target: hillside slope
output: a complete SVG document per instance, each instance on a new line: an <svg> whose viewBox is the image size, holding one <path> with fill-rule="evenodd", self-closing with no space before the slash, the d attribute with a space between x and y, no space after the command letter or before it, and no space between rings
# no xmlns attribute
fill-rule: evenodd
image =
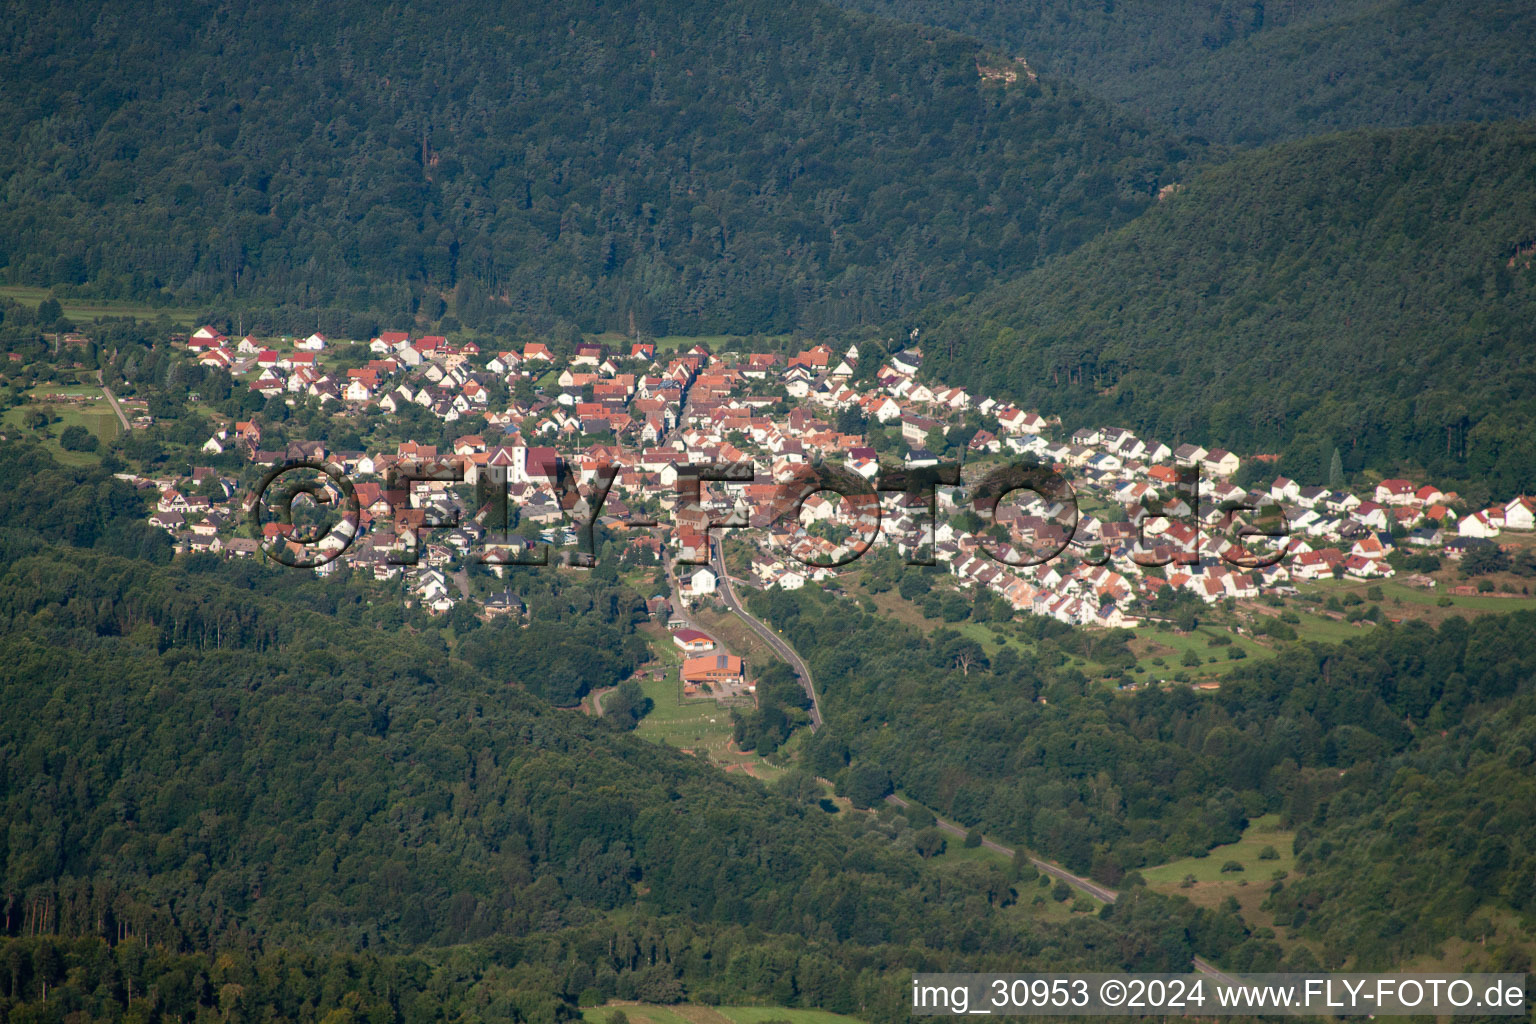
<svg viewBox="0 0 1536 1024"><path fill-rule="evenodd" d="M1198 947L1213 956L1246 937L1240 921L1148 894L1117 907L1116 916L1052 923L1006 911L1017 878L998 865L942 874L912 851L912 830L886 816L825 812L815 798L796 798L538 699L535 676L562 671L563 657L484 672L459 656L466 633L506 648L538 640L623 647L622 609L584 611L580 628L539 616L525 629L504 620L469 630L405 625L370 583L187 557L168 565L119 556L122 525L143 518L139 497L101 468L60 469L35 448L0 443L0 467L38 488L0 501L0 819L0 964L7 965L0 1019L54 1019L77 1011L97 1020L141 1019L128 1004L157 985L160 1014L189 1018L239 1002L239 985L253 1008L283 1006L286 1020L320 1020L300 1002L336 1004L347 990L363 986L386 1020L434 1022L471 1003L488 1019L571 1020L577 1002L754 999L858 1013L871 1020L904 1020L905 970L1002 969L1030 957L1070 967L1181 969ZM88 508L104 520L59 544L58 518L81 519ZM573 603L605 596L572 576L564 596ZM431 1004L410 1009L435 964ZM524 1009L487 1007L491 991ZM396 979L353 984L379 971Z"/></svg>
<svg viewBox="0 0 1536 1024"><path fill-rule="evenodd" d="M1155 4L1052 0L845 0L845 6L963 32L1024 55L1034 67L1116 101L1170 129L1224 143L1254 144L1355 127L1385 127L1531 116L1536 110L1536 60L1526 43L1536 31L1536 9L1515 0L1468 4L1445 0L1169 0Z"/></svg>
<svg viewBox="0 0 1536 1024"><path fill-rule="evenodd" d="M1536 486L1536 459L1528 433L1536 407L1536 276L1530 264L1536 236L1536 128L1525 124L1343 134L1251 154L1203 174L1125 229L928 319L929 346L936 375L1000 391L1072 419L1132 425L1172 442L1191 441L1249 452L1284 452L1285 466L1301 479L1323 480L1332 446L1342 446L1346 469L1390 469L1404 462L1505 495Z"/></svg>
<svg viewBox="0 0 1536 1024"><path fill-rule="evenodd" d="M20 84L0 101L0 124L13 142L0 157L0 268L11 283L80 285L105 297L169 292L182 302L330 304L399 316L443 313L485 327L510 314L568 318L584 327L684 332L772 330L863 321L971 288L1087 239L1143 209L1179 154L1108 106L1051 83L986 84L977 73L978 44L953 35L846 15L818 0L487 6L452 0L383 9L353 1L260 7L134 3L45 8L12 0L0 9L17 30L0 47L0 78Z"/></svg>

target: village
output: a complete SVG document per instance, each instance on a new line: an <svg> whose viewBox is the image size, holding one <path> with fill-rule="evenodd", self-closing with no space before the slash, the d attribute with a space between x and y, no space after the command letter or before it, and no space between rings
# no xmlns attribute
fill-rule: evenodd
<svg viewBox="0 0 1536 1024"><path fill-rule="evenodd" d="M209 455L235 450L254 470L298 459L328 462L355 481L359 521L326 539L346 554L313 570L324 575L345 565L400 584L407 600L438 614L469 598L462 565L475 560L503 579L519 565L543 564L574 540L584 502L606 469L615 473L595 524L628 563L671 568L667 591L645 596L664 620L714 599L724 571L745 587L796 589L858 571L857 554L890 546L906 561L940 565L961 591L991 593L1017 615L1043 616L1078 627L1136 627L1161 591L1186 592L1205 604L1283 592L1323 579L1382 580L1395 575L1393 551L1457 559L1472 546L1536 526L1536 499L1521 496L1481 509L1427 483L1387 478L1363 495L1280 477L1244 489L1232 482L1244 461L1238 454L1105 426L1065 432L1055 417L925 379L916 343L876 353L822 344L798 351L715 351L700 343L661 352L651 340L588 340L564 356L536 341L515 350L483 351L476 343L390 331L363 342L333 342L318 334L295 340L231 339L205 326L179 342L197 363L222 368L262 396L364 418L429 415L451 446L404 440L383 451L339 450L313 440L266 448L260 417L221 426L202 447ZM194 468L189 478L136 481L160 492L150 523L169 531L183 550L243 557L292 541L291 526L269 521L260 540L246 532L249 495L209 468ZM811 494L785 513L782 482L814 465L834 466L863 480L964 460L958 485L882 493L877 516L827 490ZM985 523L969 505L977 479L1009 460L1050 466L1069 480L1079 508L1075 526L1059 499L1018 490ZM699 649L689 685L738 695L748 683L739 657ZM1285 535L1275 541L1245 535L1238 507L1283 512ZM460 479L418 480L388 492L392 469L423 463L449 464ZM748 478L693 484L701 503L683 500L697 466L751 465ZM516 596L504 587L476 608L485 618L522 612ZM1195 509L1179 486L1193 468L1202 479ZM731 535L732 560L712 556L711 539ZM345 369L326 369L337 351L348 352ZM1409 582L1432 587L1435 581L1415 572ZM1035 561L1017 552L1060 552Z"/></svg>

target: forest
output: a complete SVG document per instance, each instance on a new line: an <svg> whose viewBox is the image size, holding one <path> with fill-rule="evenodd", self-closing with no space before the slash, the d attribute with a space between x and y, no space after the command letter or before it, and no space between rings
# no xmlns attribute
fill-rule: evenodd
<svg viewBox="0 0 1536 1024"><path fill-rule="evenodd" d="M849 327L959 293L1073 247L1143 210L1188 154L1111 106L1058 82L987 83L978 75L979 44L959 36L848 15L815 0L633 3L620 18L600 3L519 4L515 12L449 0L406 7L337 3L169 7L148 2L41 6L10 0L0 76L18 85L0 105L0 126L13 141L0 156L0 280L110 299L363 310L407 326L418 316L501 330L558 318L590 330L637 328L663 335Z"/></svg>
<svg viewBox="0 0 1536 1024"><path fill-rule="evenodd" d="M1041 268L924 317L935 377L1006 394L1084 425L1125 425L1173 445L1186 442L1282 456L1275 470L1299 480L1324 480L1331 451L1340 448L1347 473L1367 468L1387 474L1406 464L1461 485L1472 503L1536 489L1536 363L1536 270L1536 127L1520 124L1350 132L1247 154L1195 177L1135 222Z"/></svg>
<svg viewBox="0 0 1536 1024"><path fill-rule="evenodd" d="M265 448L300 439L387 453L406 439L448 447L463 430L418 407L353 420L252 390L238 373L192 365L170 341L194 315L233 334L433 332L495 352L538 339L563 357L589 334L724 336L736 352L860 343L859 387L899 345L921 347L923 376L1086 425L1235 450L1244 487L1282 473L1307 484L1427 475L1471 507L1536 489L1536 7L1518 0L845 0L395 4L1 0L0 404L19 409L0 442L0 1024L557 1024L610 1000L819 1008L882 1024L909 1018L904 986L913 970L1186 970L1197 953L1229 970L1384 969L1441 958L1457 942L1492 969L1530 972L1536 905L1536 612L1393 623L1377 604L1344 644L1301 643L1275 619L1272 656L1227 666L1217 690L1134 685L1129 631L1077 629L1010 609L872 553L863 579L742 595L810 664L825 725L811 732L808 694L786 665L754 666L757 699L728 717L735 752L773 766L770 784L636 734L656 703L637 682L659 629L645 602L668 584L600 532L600 569L548 568L507 579L527 617L480 618L468 600L435 617L351 568L324 578L215 554L174 554L145 478L180 477L217 425L257 417ZM1149 887L1147 872L1239 842L1261 817L1287 832L1287 863L1245 907ZM78 423L51 433L45 383L113 387L154 423L100 439ZM1030 852L1117 889L1102 906L1035 871ZM550 397L532 377L487 380L491 408ZM1483 543L1462 555L1463 578L1533 557ZM252 460L233 446L194 463L249 478ZM71 301L134 312L86 326L64 315ZM358 369L367 346L333 346L328 369ZM936 813L969 832L947 863ZM962 454L979 421L948 433L945 456ZM983 860L982 833L1021 852ZM852 407L832 416L851 434L870 422ZM894 456L896 423L870 444Z"/></svg>
<svg viewBox="0 0 1536 1024"><path fill-rule="evenodd" d="M1279 956L1236 917L1140 890L1108 911L1024 927L1004 912L1022 882L993 866L959 878L931 870L888 816L836 814L549 703L537 679L562 669L562 656L477 668L474 639L441 618L425 629L393 619L345 581L205 559L165 560L118 553L118 521L143 516L134 495L108 505L98 533L59 537L46 504L11 503L0 536L0 703L0 815L0 1014L9 1020L120 1019L320 1020L333 1010L381 1021L570 1019L579 1002L750 999L839 1010L882 1021L903 1017L900 977L915 967L984 969L1034 959L1057 966L1181 969L1196 948L1213 957L1250 943L1273 964ZM42 474L64 508L112 490L104 471L53 468L34 448L0 448L5 475ZM623 651L625 619L582 613L590 642ZM629 671L613 663L604 684Z"/></svg>
<svg viewBox="0 0 1536 1024"><path fill-rule="evenodd" d="M1536 613L1449 620L1436 630L1420 623L1382 626L1343 646L1292 644L1272 660L1237 670L1211 695L1180 687L1116 695L1045 652L1028 659L1010 646L988 657L978 642L942 626L925 634L810 589L755 595L752 606L808 657L828 725L807 748L810 767L865 803L896 789L964 825L1028 846L1109 885L1121 885L1140 868L1194 855L1236 840L1250 819L1271 812L1298 829L1296 847L1305 875L1278 888L1273 897L1289 924L1320 945L1326 966L1387 967L1499 914L1536 915L1536 828L1527 812L1536 797L1529 716L1536 672Z"/></svg>
<svg viewBox="0 0 1536 1024"><path fill-rule="evenodd" d="M1536 11L1518 0L1466 4L1450 0L1161 0L1156 4L1095 0L839 0L847 8L955 30L1024 57L1034 68L1116 102L1174 134L1219 144L1249 146L1351 128L1399 126L1528 117L1536 108L1536 60L1526 42L1536 30Z"/></svg>

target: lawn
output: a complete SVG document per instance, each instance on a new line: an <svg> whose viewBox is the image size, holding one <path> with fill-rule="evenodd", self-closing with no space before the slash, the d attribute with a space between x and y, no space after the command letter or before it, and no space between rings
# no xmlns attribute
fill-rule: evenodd
<svg viewBox="0 0 1536 1024"><path fill-rule="evenodd" d="M754 678L768 665L781 660L747 624L733 614L707 607L702 607L692 614L699 627L709 633L724 644L727 651L745 658L748 677Z"/></svg>
<svg viewBox="0 0 1536 1024"><path fill-rule="evenodd" d="M1241 881L1267 883L1276 871L1290 871L1294 866L1293 842L1294 832L1280 827L1278 815L1272 814L1252 819L1238 842L1213 848L1207 857L1188 857L1165 864L1139 870L1150 888L1189 894L1193 900L1192 890L1179 888L1186 877L1192 875L1196 881L1195 890L1205 885L1234 885ZM1267 847L1272 847L1279 856L1274 860L1262 860L1260 854ZM1237 862L1244 869L1240 872L1222 872L1222 867L1229 862Z"/></svg>
<svg viewBox="0 0 1536 1024"><path fill-rule="evenodd" d="M65 316L78 324L101 317L118 317L129 316L141 319L153 320L164 316L174 323L189 327L196 322L197 311L183 307L158 307L135 302L92 299L61 299L59 301ZM0 296L35 305L50 297L50 289L28 286L0 286Z"/></svg>
<svg viewBox="0 0 1536 1024"><path fill-rule="evenodd" d="M1271 914L1261 908L1278 873L1294 873L1294 832L1280 827L1279 816L1274 814L1252 819L1242 837L1235 843L1212 848L1208 856L1184 858L1163 865L1139 869L1151 890L1183 896L1202 907L1217 908L1229 898L1236 900L1241 916L1251 925L1274 930L1277 942L1285 949L1303 943L1289 934L1289 930L1276 925ZM1262 860L1259 853L1270 846L1279 856L1273 860ZM1241 865L1242 871L1222 872L1223 865L1234 861ZM1185 879L1194 877L1194 883L1185 888Z"/></svg>
<svg viewBox="0 0 1536 1024"><path fill-rule="evenodd" d="M1139 682L1148 682L1159 679L1171 679L1176 673L1185 672L1192 682L1220 677L1250 659L1270 657L1275 651L1247 636L1240 636L1223 627L1202 625L1186 635L1159 625L1138 627L1130 648L1137 656L1137 666L1144 668L1146 673L1132 675ZM1190 650L1201 660L1198 666L1184 666L1181 661ZM1209 641L1216 637L1229 637L1232 642L1230 646L1209 647ZM1229 658L1228 651L1235 647L1244 651L1248 658L1235 660ZM1165 662L1161 667L1153 663L1160 658Z"/></svg>
<svg viewBox="0 0 1536 1024"><path fill-rule="evenodd" d="M66 428L76 425L84 426L105 445L117 436L121 425L98 387L79 385L44 385L27 392L28 403L4 411L0 421L7 433L31 434L23 424L25 414L32 409L45 406L57 420L48 426L48 436L41 438L43 444L60 464L74 466L93 465L100 461L100 452L80 452L66 451L59 445L58 437ZM43 401L43 395L96 395L96 400L81 404L59 401Z"/></svg>

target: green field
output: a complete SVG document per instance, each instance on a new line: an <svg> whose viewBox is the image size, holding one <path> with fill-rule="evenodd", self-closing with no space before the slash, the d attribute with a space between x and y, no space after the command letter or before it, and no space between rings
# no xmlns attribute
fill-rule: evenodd
<svg viewBox="0 0 1536 1024"><path fill-rule="evenodd" d="M32 409L45 408L58 420L49 425L43 443L59 463L66 465L89 465L99 462L101 452L74 452L61 449L57 439L64 429L74 425L82 425L98 438L104 446L120 433L120 424L98 387L82 385L45 385L27 392L28 403L3 411L0 421L7 433L33 434L24 425L24 416ZM84 404L41 400L45 394L76 395L95 395L97 400Z"/></svg>
<svg viewBox="0 0 1536 1024"><path fill-rule="evenodd" d="M1294 832L1280 827L1278 815L1270 814L1251 820L1241 839L1234 843L1212 848L1208 856L1184 858L1158 866L1139 869L1150 888L1177 892L1187 876L1193 876L1197 884L1234 883L1242 881L1267 883L1276 871L1292 871L1295 861L1293 850ZM1222 866L1234 861L1243 866L1242 872L1222 872ZM1279 856L1273 860L1262 860L1260 854L1267 847L1272 847Z"/></svg>
<svg viewBox="0 0 1536 1024"><path fill-rule="evenodd" d="M821 1010L789 1008L774 1006L707 1006L700 1004L680 1004L671 1006L631 1003L611 1003L603 1006L583 1009L582 1019L593 1024L608 1024L620 1010L633 1024L764 1024L769 1021L786 1022L790 1024L859 1024L859 1019Z"/></svg>
<svg viewBox="0 0 1536 1024"><path fill-rule="evenodd" d="M98 317L132 317L151 320L164 316L172 322L185 326L194 325L198 311L182 307L158 307L140 303L90 299L69 299L59 298L65 317L78 322L94 320ZM46 288L23 286L0 286L0 296L35 306L50 296L50 290Z"/></svg>
<svg viewBox="0 0 1536 1024"><path fill-rule="evenodd" d="M1321 594L1341 596L1350 593L1359 593L1362 597L1371 586L1380 586L1383 598L1380 602L1366 602L1380 604L1384 613L1395 616L1393 599L1421 611L1430 609L1445 616L1459 612L1511 612L1532 607L1536 597L1503 597L1451 594L1449 587L1443 585L1433 590L1425 590L1393 580L1367 582L1347 579L1320 581L1314 585ZM1443 598L1449 599L1450 605L1440 609L1439 602ZM1474 581L1456 579L1457 585Z"/></svg>
<svg viewBox="0 0 1536 1024"><path fill-rule="evenodd" d="M1252 659L1273 656L1273 650L1246 636L1240 636L1220 626L1200 626L1188 634L1182 634L1160 625L1138 627L1132 648L1138 655L1137 666L1144 669L1146 673L1133 675L1139 683L1160 679L1171 679L1176 673L1185 672L1191 681L1219 677ZM1231 646L1209 647L1209 640L1217 636L1231 637ZM1199 666L1183 666L1182 659L1191 650L1200 660ZM1234 647L1242 649L1247 655L1246 659L1231 660L1227 652ZM1165 663L1160 666L1153 663L1160 658Z"/></svg>

